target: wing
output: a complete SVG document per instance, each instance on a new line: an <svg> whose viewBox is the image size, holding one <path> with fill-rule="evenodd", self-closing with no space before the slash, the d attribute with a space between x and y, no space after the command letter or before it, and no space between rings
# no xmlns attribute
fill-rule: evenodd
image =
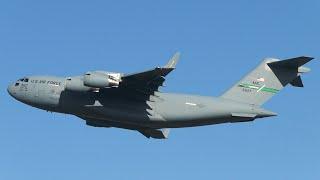
<svg viewBox="0 0 320 180"><path fill-rule="evenodd" d="M146 71L122 76L122 78L120 84L118 88L123 90L130 91L134 92L134 94L141 94L149 96L155 94L153 93L159 90L159 89L163 84L165 80L165 78L169 73L175 69L176 65L179 61L180 53L176 53L170 60L166 66L162 67L158 67L154 69Z"/></svg>

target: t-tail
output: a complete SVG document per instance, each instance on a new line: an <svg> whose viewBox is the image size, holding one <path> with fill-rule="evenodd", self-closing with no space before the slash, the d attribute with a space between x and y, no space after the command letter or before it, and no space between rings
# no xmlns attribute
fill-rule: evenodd
<svg viewBox="0 0 320 180"><path fill-rule="evenodd" d="M314 58L308 57L303 56L301 57L293 58L291 59L281 60L270 58L264 60L257 68L252 71L221 96L223 98L233 100L238 102L250 104L256 106L260 106L270 99L274 95L277 93L287 85L290 84L296 87L303 87L301 76L302 74L310 71L310 69L302 66L312 60Z"/></svg>

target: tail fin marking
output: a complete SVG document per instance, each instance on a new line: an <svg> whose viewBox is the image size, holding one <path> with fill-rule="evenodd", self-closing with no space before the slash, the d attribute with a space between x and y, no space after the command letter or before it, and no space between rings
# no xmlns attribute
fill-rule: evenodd
<svg viewBox="0 0 320 180"><path fill-rule="evenodd" d="M250 104L257 106L260 106L271 98L275 94L285 87L289 83L296 87L304 87L301 78L301 74L309 71L311 69L301 66L314 59L310 57L302 56L300 57L283 60L281 61L277 59L265 59L257 68L252 71L240 81L227 91L221 96L222 98L229 99L240 102Z"/></svg>

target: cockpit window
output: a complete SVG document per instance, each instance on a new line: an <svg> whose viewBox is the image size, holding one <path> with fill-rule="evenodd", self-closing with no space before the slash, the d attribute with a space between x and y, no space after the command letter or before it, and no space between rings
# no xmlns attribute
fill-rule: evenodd
<svg viewBox="0 0 320 180"><path fill-rule="evenodd" d="M29 78L21 78L23 79L19 79L18 81L23 82L28 82L29 80Z"/></svg>
<svg viewBox="0 0 320 180"><path fill-rule="evenodd" d="M19 83L15 83L15 86L19 86Z"/></svg>

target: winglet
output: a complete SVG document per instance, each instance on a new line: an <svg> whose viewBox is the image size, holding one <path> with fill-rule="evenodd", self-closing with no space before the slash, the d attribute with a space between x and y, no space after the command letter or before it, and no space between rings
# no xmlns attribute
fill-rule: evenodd
<svg viewBox="0 0 320 180"><path fill-rule="evenodd" d="M169 68L174 69L176 66L180 58L180 52L178 52L173 55L175 56L173 56L165 67L165 68Z"/></svg>

